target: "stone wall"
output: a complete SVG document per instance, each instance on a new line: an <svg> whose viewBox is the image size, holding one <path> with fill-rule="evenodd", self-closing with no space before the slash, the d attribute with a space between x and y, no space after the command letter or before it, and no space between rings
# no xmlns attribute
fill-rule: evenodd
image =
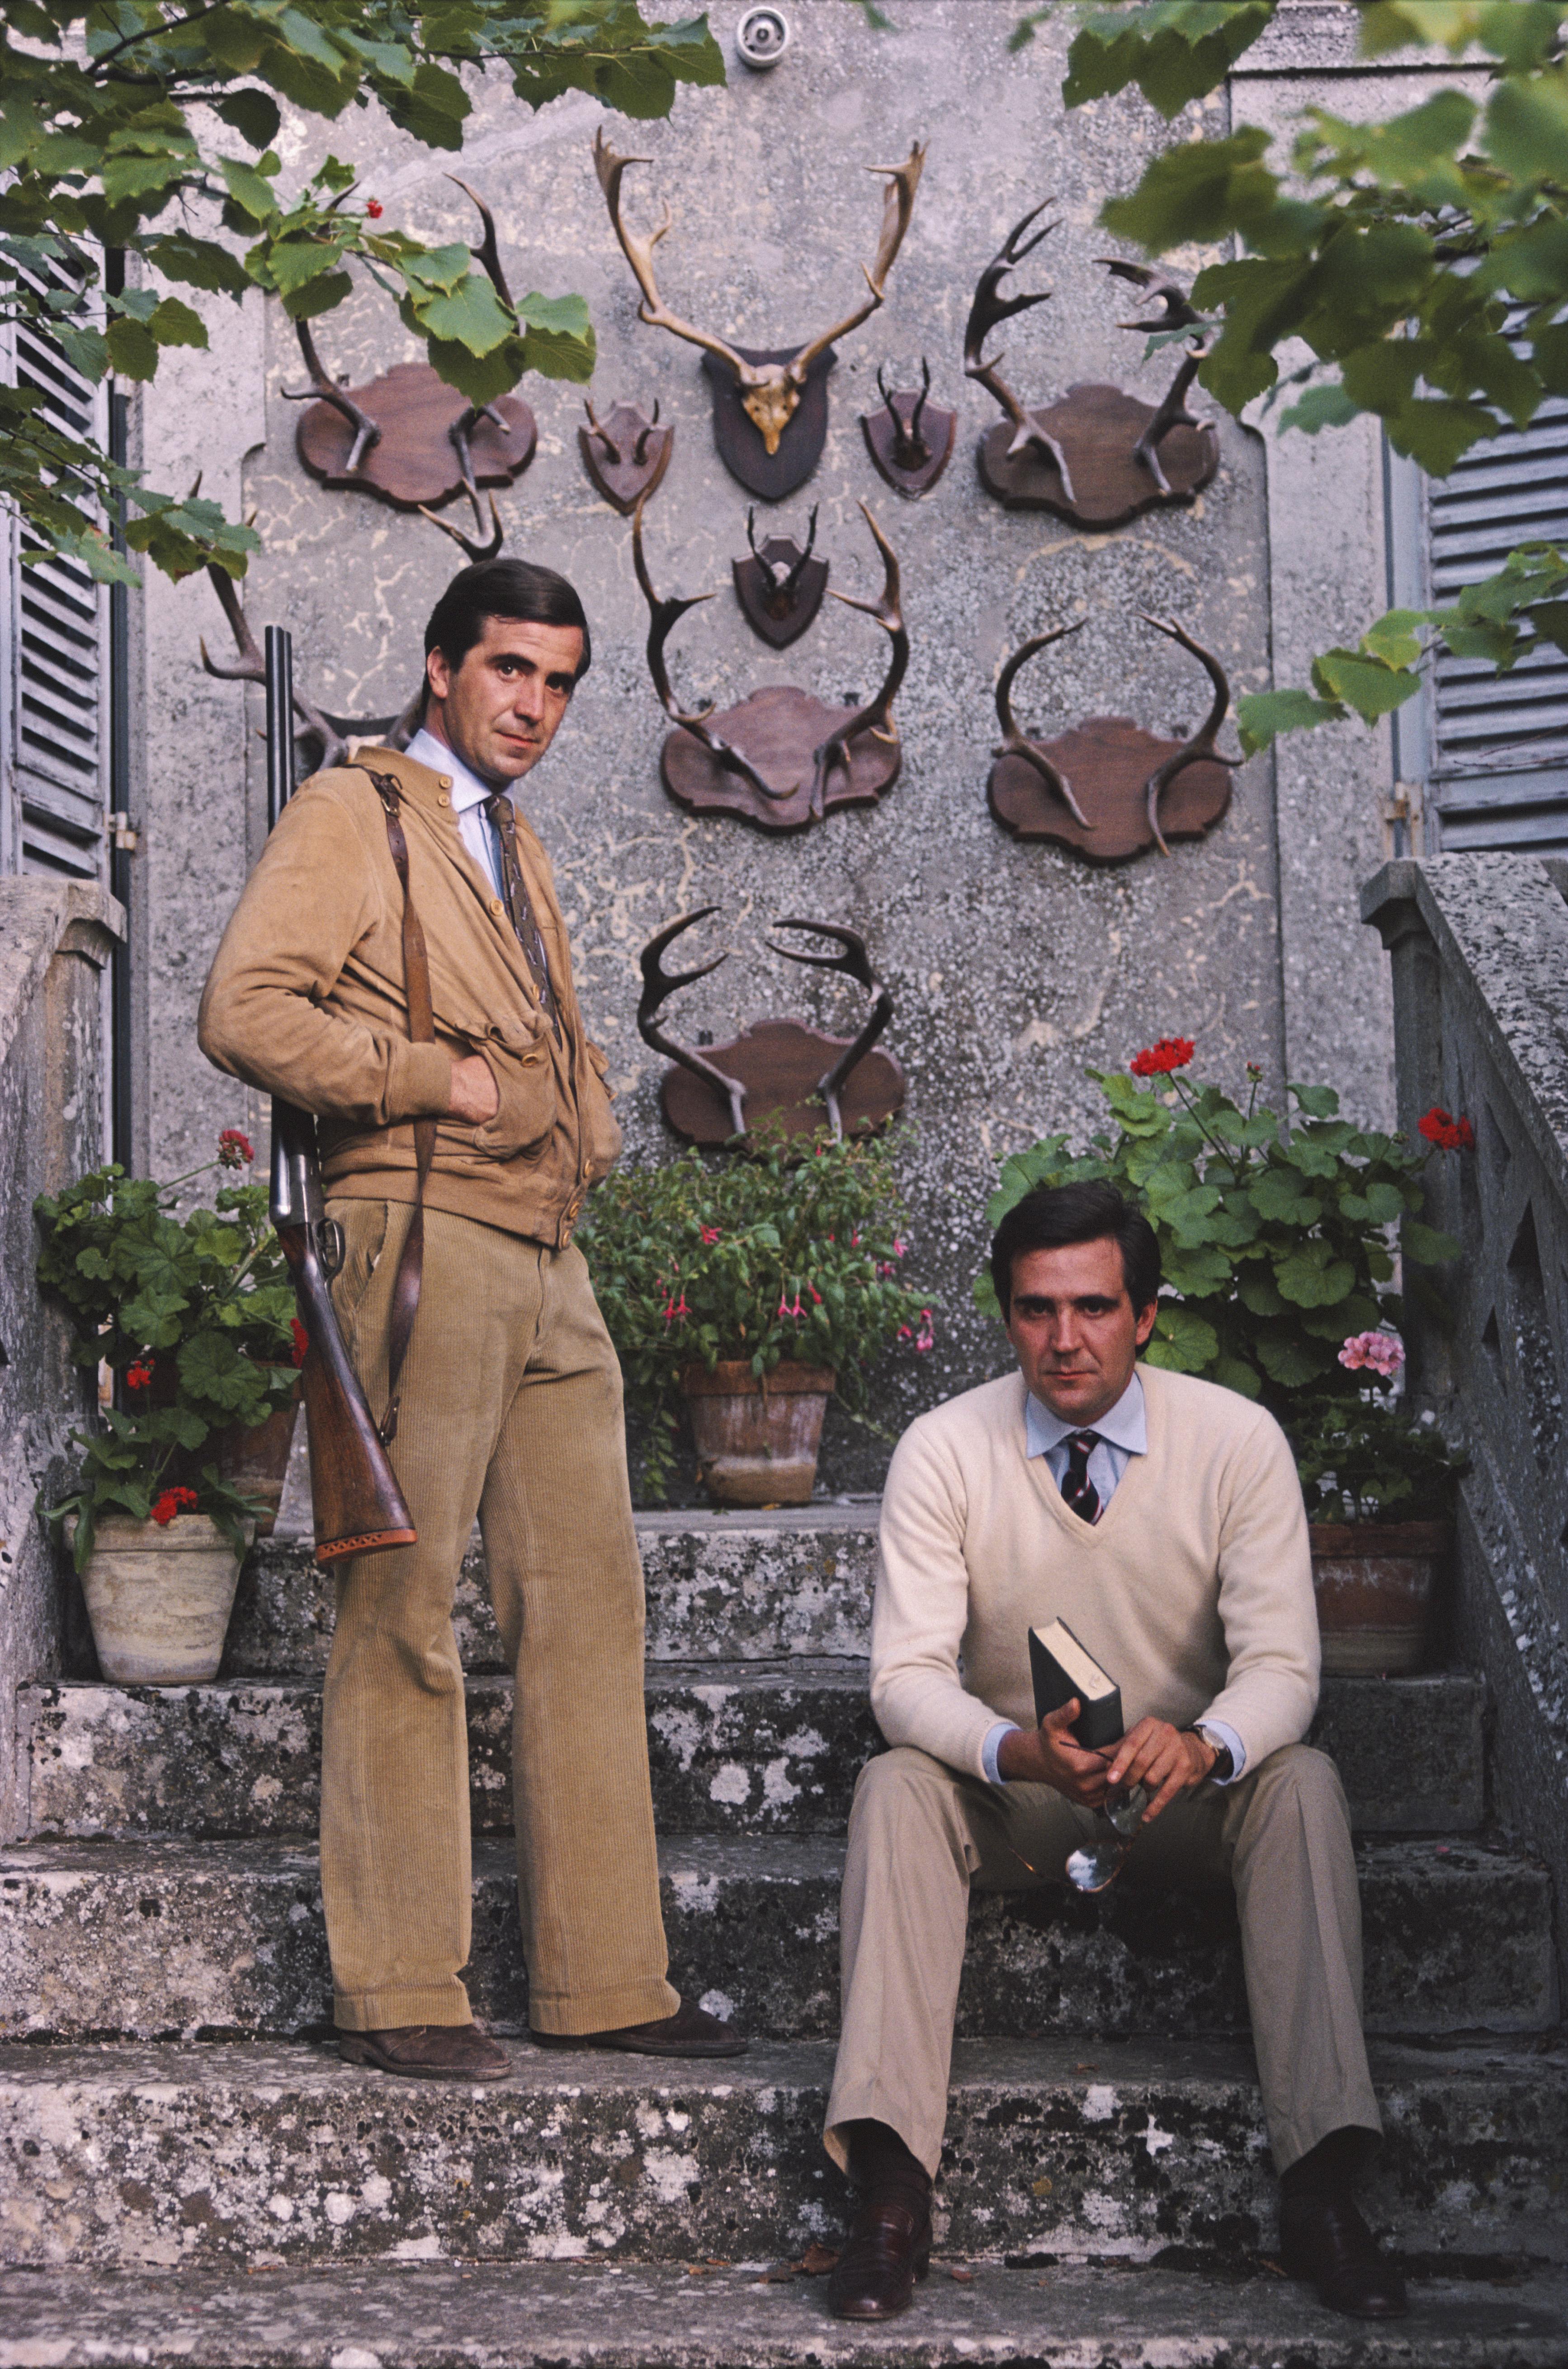
<svg viewBox="0 0 1568 2369"><path fill-rule="evenodd" d="M580 97L531 116L499 87L485 91L460 167L494 208L513 286L585 294L600 344L595 403L658 398L677 436L672 466L648 510L649 559L660 592L724 589L676 630L673 670L682 697L729 703L763 682L790 679L835 699L875 684L884 647L873 625L830 602L807 638L778 658L749 635L728 589L730 559L745 552L746 498L716 456L697 351L636 322L636 288L610 232L589 155L596 127L653 163L628 176L628 212L642 226L673 207L660 283L676 311L740 342L799 338L850 309L875 242L880 188L861 171L929 140L926 171L884 311L841 343L826 449L814 478L766 521L800 533L813 503L835 589L868 595L880 578L857 501L869 499L901 555L914 660L899 704L903 772L884 803L786 839L676 809L657 778L664 720L643 667L645 612L631 574L631 529L593 491L576 452L581 390L530 382L540 453L502 507L509 549L559 566L580 585L595 628L595 665L525 802L555 859L591 1027L608 1047L632 1155L658 1159L673 1148L654 1099L661 1068L634 1034L637 949L665 920L710 901L722 908L703 937L734 955L682 1008L677 1024L722 1036L771 1011L851 1028L858 999L773 957L762 943L774 916L806 913L861 929L898 1002L889 1041L908 1076L914 1274L937 1308L937 1351L886 1368L882 1422L995 1370L1002 1348L969 1304L995 1162L1054 1126L1087 1131L1098 1106L1085 1067L1117 1065L1158 1033L1194 1035L1204 1071L1237 1083L1249 1059L1278 1082L1333 1068L1358 1112L1387 1113L1386 987L1375 960L1353 964L1341 991L1337 1051L1311 1013L1323 966L1281 966L1281 862L1298 943L1356 944L1354 891L1382 830L1379 743L1365 743L1342 779L1329 733L1291 790L1292 841L1281 854L1270 758L1238 772L1231 814L1205 843L1108 868L1005 836L985 807L995 673L1009 648L1053 621L1088 624L1024 676L1017 704L1027 727L1049 734L1094 713L1128 714L1157 732L1195 725L1209 693L1199 669L1137 618L1176 615L1222 660L1236 693L1270 682L1271 526L1301 549L1367 533L1367 470L1307 488L1272 517L1263 438L1219 415L1220 474L1190 510L1150 514L1114 534L1085 535L1047 514L1007 514L979 486L973 447L996 408L960 375L961 334L976 276L1016 219L1054 189L1060 226L1017 277L1054 298L1007 327L1008 374L1029 402L1108 378L1156 401L1171 365L1115 326L1129 308L1096 259L1112 249L1094 216L1171 134L1137 95L1063 111L1064 23L1010 57L1007 8L923 0L881 36L841 0L794 0L795 46L775 73L680 96L669 122L631 126ZM301 682L337 714L395 713L418 676L422 622L452 568L452 545L422 521L311 481L294 452L299 351L277 308L212 306L214 356L171 356L144 423L142 455L159 484L206 466L208 488L255 508L264 545L245 586L251 620L291 625ZM144 900L148 1159L156 1173L194 1162L224 1123L258 1130L263 1113L197 1056L192 1020L206 964L265 823L257 700L200 676L197 637L227 638L201 579L147 596ZM922 352L960 425L953 464L931 497L903 503L872 472L856 415L874 405L877 364L912 384ZM468 235L473 216L437 159L360 120L349 141L389 218L427 235ZM383 299L367 290L321 328L329 365L358 383L415 351ZM830 1486L874 1486L886 1445L831 1421L824 1471ZM1192 128L1225 129L1230 101L1221 93L1192 113ZM1327 780L1336 801L1330 831L1313 826L1314 783ZM711 17L729 55L739 6L723 0ZM290 177L317 153L297 137L285 146ZM1317 579L1309 566L1290 579L1298 611Z"/></svg>
<svg viewBox="0 0 1568 2369"><path fill-rule="evenodd" d="M0 1841L19 1832L15 1726L17 1685L58 1674L68 1643L76 1643L81 1614L42 1518L42 1509L62 1489L69 1469L71 1428L84 1420L91 1384L69 1360L69 1330L59 1311L42 1301L32 1278L37 1245L32 1200L92 1168L104 1155L103 983L112 940L123 930L119 908L98 889L78 883L0 878Z"/></svg>

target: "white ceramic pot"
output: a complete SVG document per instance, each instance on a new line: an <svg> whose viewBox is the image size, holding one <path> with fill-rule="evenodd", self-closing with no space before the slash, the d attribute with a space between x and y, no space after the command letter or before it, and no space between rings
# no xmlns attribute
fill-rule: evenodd
<svg viewBox="0 0 1568 2369"><path fill-rule="evenodd" d="M225 1535L205 1516L181 1514L165 1526L110 1516L97 1524L94 1548L81 1576L102 1675L117 1684L176 1685L209 1682L217 1676L236 1586L240 1561ZM74 1537L74 1521L66 1524L68 1538ZM245 1525L247 1545L255 1525Z"/></svg>

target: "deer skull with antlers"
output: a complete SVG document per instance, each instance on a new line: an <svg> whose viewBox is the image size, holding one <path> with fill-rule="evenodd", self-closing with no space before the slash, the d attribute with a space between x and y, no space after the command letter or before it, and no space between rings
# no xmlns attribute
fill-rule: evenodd
<svg viewBox="0 0 1568 2369"><path fill-rule="evenodd" d="M642 292L639 319L695 345L730 367L744 410L772 458L799 406L812 370L833 344L869 318L884 303L886 280L908 227L926 153L922 144L915 143L905 162L897 167L869 167L886 179L882 223L874 261L865 271L869 292L867 299L831 328L806 342L786 360L754 360L722 338L680 318L664 303L654 278L653 252L672 227L668 206L661 223L644 237L632 233L623 219L621 186L626 167L651 160L619 154L598 131L593 155L612 225Z"/></svg>

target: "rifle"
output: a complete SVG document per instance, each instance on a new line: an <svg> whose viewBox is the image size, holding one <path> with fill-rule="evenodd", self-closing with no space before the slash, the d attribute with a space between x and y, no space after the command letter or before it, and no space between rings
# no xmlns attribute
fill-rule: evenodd
<svg viewBox="0 0 1568 2369"><path fill-rule="evenodd" d="M294 1281L299 1319L308 1343L301 1379L307 1420L316 1562L324 1565L350 1556L415 1542L416 1532L344 1342L328 1288L344 1259L342 1230L325 1215L314 1116L276 1096L271 1106L270 1218ZM266 666L268 829L274 828L292 789L292 637L281 628L266 628Z"/></svg>

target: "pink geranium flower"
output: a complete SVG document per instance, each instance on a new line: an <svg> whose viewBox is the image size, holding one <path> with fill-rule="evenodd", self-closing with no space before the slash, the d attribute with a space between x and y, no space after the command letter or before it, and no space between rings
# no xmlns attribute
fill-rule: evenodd
<svg viewBox="0 0 1568 2369"><path fill-rule="evenodd" d="M1399 1338L1392 1333L1380 1331L1369 1331L1346 1338L1338 1355L1338 1361L1346 1368L1372 1370L1384 1379L1392 1379L1400 1370L1405 1361L1405 1353Z"/></svg>

